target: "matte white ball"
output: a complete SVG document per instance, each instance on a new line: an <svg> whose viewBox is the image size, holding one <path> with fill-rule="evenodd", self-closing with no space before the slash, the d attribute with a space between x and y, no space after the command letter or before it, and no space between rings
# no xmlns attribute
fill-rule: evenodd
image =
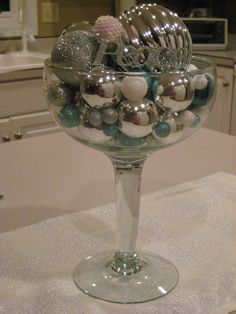
<svg viewBox="0 0 236 314"><path fill-rule="evenodd" d="M205 75L203 74L198 74L193 77L192 82L194 88L200 90L200 89L204 89L207 86L208 82L208 81Z"/></svg>
<svg viewBox="0 0 236 314"><path fill-rule="evenodd" d="M190 64L187 69L187 71L193 71L197 70L197 68L194 64Z"/></svg>
<svg viewBox="0 0 236 314"><path fill-rule="evenodd" d="M147 93L148 87L148 85L146 81L143 77L133 76L127 76L122 80L121 87L121 91L124 96L129 100L133 102L139 101L143 99Z"/></svg>
<svg viewBox="0 0 236 314"><path fill-rule="evenodd" d="M177 119L178 123L180 123L186 126L190 126L193 125L194 122L196 118L196 116L193 112L189 110L186 110L182 112L178 115Z"/></svg>

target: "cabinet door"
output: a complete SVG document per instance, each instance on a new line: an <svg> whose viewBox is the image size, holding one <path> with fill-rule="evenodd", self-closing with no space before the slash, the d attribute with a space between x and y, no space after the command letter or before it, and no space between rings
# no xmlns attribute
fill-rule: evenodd
<svg viewBox="0 0 236 314"><path fill-rule="evenodd" d="M217 67L217 92L215 101L213 109L209 117L204 126L211 129L226 133L230 132L231 108L232 101L233 79L233 69L224 67Z"/></svg>
<svg viewBox="0 0 236 314"><path fill-rule="evenodd" d="M41 78L36 79L27 79L15 81L5 82L0 82L0 117L3 118L11 116L21 115L31 113L36 113L41 111L45 111L49 108L47 108L46 100L44 95L43 86L43 82Z"/></svg>
<svg viewBox="0 0 236 314"><path fill-rule="evenodd" d="M53 120L49 112L47 111L46 111L44 112L35 113L31 114L21 115L13 117L10 118L11 121L12 131L14 139L19 139L29 137L46 134L54 132L59 131L59 127Z"/></svg>
<svg viewBox="0 0 236 314"><path fill-rule="evenodd" d="M8 118L3 118L5 119L0 119L0 143L10 141L11 139L11 130L10 119Z"/></svg>

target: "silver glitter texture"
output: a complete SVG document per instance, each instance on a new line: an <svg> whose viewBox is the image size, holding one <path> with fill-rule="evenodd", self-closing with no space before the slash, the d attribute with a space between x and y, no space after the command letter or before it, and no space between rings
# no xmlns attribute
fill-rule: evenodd
<svg viewBox="0 0 236 314"><path fill-rule="evenodd" d="M88 72L95 59L98 48L98 43L96 37L97 37L96 33L78 30L74 30L66 33L60 36L57 42L52 51L51 58L52 63L58 64L67 67L75 67L74 71L69 69L56 69L56 74L62 81L72 85L79 86L79 83L84 76L83 76L77 72L81 71Z"/></svg>
<svg viewBox="0 0 236 314"><path fill-rule="evenodd" d="M62 83L56 83L49 86L47 93L47 97L49 101L52 105L58 106L62 106L66 105L70 103L72 98L72 90L68 87L66 86Z"/></svg>

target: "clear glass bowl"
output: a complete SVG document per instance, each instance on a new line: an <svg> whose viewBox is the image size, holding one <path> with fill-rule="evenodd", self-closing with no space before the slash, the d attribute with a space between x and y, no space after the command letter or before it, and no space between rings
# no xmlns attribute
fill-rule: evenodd
<svg viewBox="0 0 236 314"><path fill-rule="evenodd" d="M101 66L94 67L87 74L74 67L65 67L51 63L50 59L45 61L44 78L45 93L51 113L59 125L72 137L82 143L105 153L112 161L115 173L117 218L118 247L115 251L102 252L88 257L79 263L74 272L74 281L83 292L96 298L118 303L137 303L155 299L166 294L174 288L178 281L178 272L173 264L164 258L151 253L137 252L135 248L138 228L139 214L141 176L143 164L148 155L155 151L176 143L193 134L204 122L210 113L214 100L216 88L216 69L213 62L193 56L190 67L185 71L171 72L148 72L143 69L133 69L129 72L116 72L109 68Z"/></svg>
<svg viewBox="0 0 236 314"><path fill-rule="evenodd" d="M204 58L193 57L189 71L184 72L160 73L145 72L141 69L135 69L131 72L116 72L104 67L95 67L88 73L81 72L78 68L66 67L51 63L49 58L45 63L44 80L46 95L49 107L56 121L70 136L87 145L103 151L110 156L117 158L134 158L138 155L142 157L156 150L180 141L194 133L204 122L212 109L215 93L216 70L212 62Z"/></svg>

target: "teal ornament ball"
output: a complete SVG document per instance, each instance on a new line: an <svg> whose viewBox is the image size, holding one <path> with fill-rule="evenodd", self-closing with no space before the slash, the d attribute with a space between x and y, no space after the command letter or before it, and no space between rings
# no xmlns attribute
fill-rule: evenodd
<svg viewBox="0 0 236 314"><path fill-rule="evenodd" d="M201 118L200 118L199 114L195 114L195 119L192 125L191 126L191 127L196 128L200 126L201 122Z"/></svg>
<svg viewBox="0 0 236 314"><path fill-rule="evenodd" d="M103 127L102 128L105 135L111 137L115 137L118 131L118 125L116 124L111 124L103 123Z"/></svg>
<svg viewBox="0 0 236 314"><path fill-rule="evenodd" d="M214 85L213 86L213 81L211 77L207 76L208 83L207 84L205 88L199 89L195 89L194 96L193 100L190 106L190 109L193 109L204 106L209 100L213 95Z"/></svg>
<svg viewBox="0 0 236 314"><path fill-rule="evenodd" d="M139 145L141 141L140 142L140 138L137 138L131 137L125 134L120 131L119 130L116 137L120 145L125 146L135 146Z"/></svg>
<svg viewBox="0 0 236 314"><path fill-rule="evenodd" d="M65 106L61 108L61 109L58 116L60 124L67 128L71 128L79 125L81 121L81 115L76 106L77 105L71 104L69 104Z"/></svg>
<svg viewBox="0 0 236 314"><path fill-rule="evenodd" d="M154 130L157 136L161 137L159 138L164 138L168 136L171 132L171 126L166 122L157 122L154 126Z"/></svg>

